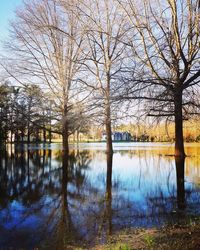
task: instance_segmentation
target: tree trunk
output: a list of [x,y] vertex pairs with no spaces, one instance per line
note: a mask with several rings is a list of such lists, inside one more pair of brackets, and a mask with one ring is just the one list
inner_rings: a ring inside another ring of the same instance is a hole
[[112,154],[113,153],[112,140],[112,134],[111,125],[110,118],[106,117],[106,144],[107,152],[108,154]]
[[24,132],[21,132],[21,142],[24,143]]
[[14,142],[17,143],[18,143],[18,134],[17,130],[14,134]]
[[63,130],[62,137],[63,141],[62,139],[63,145],[63,152],[64,150],[67,154],[69,152],[69,148],[68,137],[68,125],[66,120],[63,125]]
[[27,135],[27,142],[30,143],[30,127],[28,122],[28,126],[27,130],[28,128]]
[[39,133],[39,129],[37,129],[36,134],[36,143],[39,143],[40,139]]
[[30,130],[30,124],[31,116],[30,118],[31,110],[30,106],[29,104],[28,111],[28,115],[27,128],[27,141],[29,145],[30,143],[30,133],[31,135]]
[[63,114],[63,122],[62,135],[63,151],[65,151],[68,155],[69,151],[69,146],[68,139],[69,135],[68,137],[69,133],[68,128],[67,113],[67,107],[65,104]]
[[106,122],[105,120],[106,128],[106,146],[107,150],[106,150],[108,154],[112,154],[113,153],[112,138],[111,120],[111,117],[110,104],[109,100],[107,100],[106,107]]
[[175,131],[175,156],[178,157],[185,157],[184,147],[183,130],[183,123],[182,106],[182,91],[178,91],[180,92],[175,96]]
[[43,132],[43,142],[46,143],[46,129],[44,127]]
[[11,128],[11,133],[10,137],[11,135],[10,140],[11,145],[13,142],[13,132]]
[[77,145],[79,142],[79,131],[77,129]]
[[[53,142],[52,141],[52,134],[50,130],[49,132],[49,143]],[[51,128],[50,127],[50,129],[51,129]]]
[[49,143],[53,142],[52,141],[52,137],[51,128],[51,110],[52,106],[50,101],[50,112],[49,125]]

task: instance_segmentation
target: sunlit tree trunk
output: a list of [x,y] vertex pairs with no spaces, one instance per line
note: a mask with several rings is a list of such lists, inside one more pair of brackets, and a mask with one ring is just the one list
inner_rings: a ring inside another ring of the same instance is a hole
[[106,144],[107,152],[108,154],[112,154],[113,153],[112,138],[111,120],[111,113],[109,100],[107,100],[106,107],[106,117],[105,121],[106,127],[106,139],[107,137]]
[[185,157],[184,145],[183,130],[183,122],[182,105],[182,92],[180,91],[175,97],[175,117],[175,156],[178,157]]
[[64,105],[63,116],[62,134],[63,146],[63,151],[65,151],[67,155],[69,152],[69,144],[68,140],[69,134],[68,121],[67,117],[68,109],[67,111],[67,106],[66,104]]

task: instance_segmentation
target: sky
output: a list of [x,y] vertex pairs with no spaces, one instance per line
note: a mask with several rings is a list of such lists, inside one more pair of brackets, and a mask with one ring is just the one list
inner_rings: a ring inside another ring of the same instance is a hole
[[[23,0],[0,0],[0,41],[5,40],[8,35],[9,25],[9,20],[12,20],[14,17],[15,16],[14,11],[16,8],[22,4]],[[1,45],[0,45],[1,48],[3,46]]]

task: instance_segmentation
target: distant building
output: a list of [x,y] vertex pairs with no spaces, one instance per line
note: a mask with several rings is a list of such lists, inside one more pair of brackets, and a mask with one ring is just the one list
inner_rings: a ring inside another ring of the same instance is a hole
[[113,132],[112,135],[112,141],[122,141],[122,133],[118,132]]
[[131,141],[131,134],[128,132],[123,132],[122,135],[122,140],[125,141]]
[[[131,134],[128,132],[113,132],[112,135],[112,141],[131,141]],[[101,141],[106,141],[107,137],[106,139],[106,133],[104,132],[103,131]]]

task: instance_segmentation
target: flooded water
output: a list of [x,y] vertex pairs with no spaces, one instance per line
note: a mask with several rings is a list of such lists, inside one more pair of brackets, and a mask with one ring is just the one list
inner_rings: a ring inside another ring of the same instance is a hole
[[176,222],[181,215],[181,219],[189,214],[200,214],[200,144],[188,144],[185,149],[188,156],[185,161],[181,160],[175,160],[173,156],[173,145],[154,143],[115,143],[113,156],[106,155],[104,143],[88,143],[77,146],[71,146],[70,155],[63,155],[59,144],[16,147],[8,147],[0,152],[0,249],[63,249],[68,245],[88,243],[93,244],[99,242],[105,242],[108,236],[117,231],[126,228],[162,226],[167,224]]

